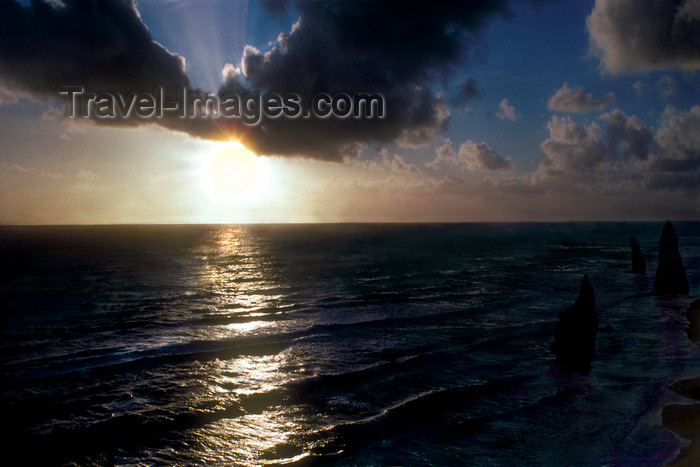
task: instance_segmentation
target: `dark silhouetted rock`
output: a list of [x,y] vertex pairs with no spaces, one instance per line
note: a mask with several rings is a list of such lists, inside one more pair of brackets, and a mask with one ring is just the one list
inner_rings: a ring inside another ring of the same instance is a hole
[[614,330],[610,324],[608,324],[604,327],[598,328],[598,332],[602,332],[607,333],[614,332]]
[[659,243],[659,263],[656,272],[653,289],[654,295],[675,294],[687,295],[689,292],[689,285],[678,247],[678,235],[674,225],[667,221],[663,228]]
[[689,322],[690,323],[687,330],[689,339],[695,343],[696,345],[700,345],[700,298],[691,303],[687,311],[686,315]]
[[598,321],[595,309],[595,296],[587,274],[581,281],[579,296],[573,305],[561,313],[555,331],[554,342],[549,349],[555,354],[562,367],[579,373],[586,374],[590,372],[592,362],[595,351],[595,341],[598,330]]
[[644,257],[641,252],[640,245],[636,238],[632,235],[629,240],[631,249],[632,261],[632,272],[637,273],[646,273],[646,266]]

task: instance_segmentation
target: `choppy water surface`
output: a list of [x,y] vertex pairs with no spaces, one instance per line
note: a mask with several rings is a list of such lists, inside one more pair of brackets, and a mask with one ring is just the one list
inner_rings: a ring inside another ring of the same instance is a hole
[[[665,390],[672,381],[700,373],[700,353],[685,335],[685,308],[700,292],[700,223],[678,222],[682,253],[691,285],[691,296],[660,299],[644,294],[652,288],[660,223],[210,226],[0,227],[0,279],[3,442],[29,464],[167,464],[249,465],[295,463],[351,465],[488,463],[586,465],[613,464],[659,465],[672,456],[683,442],[660,425],[660,407],[678,398]],[[582,274],[588,273],[595,291],[600,324],[610,323],[616,332],[599,334],[597,357],[589,377],[560,373],[548,348],[558,314],[574,301]],[[637,236],[647,259],[648,275],[630,274],[629,235]]]

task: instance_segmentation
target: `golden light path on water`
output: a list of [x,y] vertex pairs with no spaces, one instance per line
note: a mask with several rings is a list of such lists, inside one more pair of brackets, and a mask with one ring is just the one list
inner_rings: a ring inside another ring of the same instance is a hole
[[[194,394],[196,406],[214,405],[213,410],[230,410],[231,414],[193,430],[195,456],[207,464],[250,465],[291,462],[305,457],[309,451],[294,441],[312,432],[312,425],[318,428],[318,420],[310,423],[309,411],[290,400],[281,386],[310,375],[304,366],[305,354],[292,348],[271,344],[255,345],[255,351],[200,363],[193,371],[192,377],[200,379],[201,392]],[[248,342],[255,336],[283,333],[291,329],[276,319],[269,319],[271,315],[283,313],[288,305],[282,305],[283,295],[278,292],[286,286],[270,276],[271,267],[245,230],[239,227],[229,227],[216,230],[207,250],[202,252],[203,266],[200,277],[200,287],[210,290],[215,297],[215,305],[209,310],[222,324],[201,329],[201,340],[230,342],[235,349],[237,340]],[[230,409],[240,407],[240,411]]]

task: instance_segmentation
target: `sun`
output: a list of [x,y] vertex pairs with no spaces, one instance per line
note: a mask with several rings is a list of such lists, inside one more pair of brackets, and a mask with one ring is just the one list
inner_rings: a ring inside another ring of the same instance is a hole
[[254,186],[258,176],[258,166],[256,158],[251,152],[241,145],[236,145],[224,149],[217,153],[211,161],[209,168],[209,173],[213,187],[226,195],[239,195],[248,191]]
[[203,183],[212,197],[221,201],[252,199],[260,197],[264,191],[267,179],[264,164],[262,164],[259,157],[239,143],[228,143],[224,147],[218,146],[211,151],[205,161],[205,166],[203,172]]

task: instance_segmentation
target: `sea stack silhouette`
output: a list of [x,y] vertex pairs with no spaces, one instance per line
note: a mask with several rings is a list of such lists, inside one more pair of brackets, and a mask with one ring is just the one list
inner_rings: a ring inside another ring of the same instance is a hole
[[556,356],[557,361],[561,363],[563,368],[582,374],[589,374],[595,351],[595,341],[598,330],[598,321],[595,309],[595,296],[587,274],[581,280],[579,295],[574,304],[561,313],[555,331],[554,342],[549,348]]
[[632,273],[646,273],[646,266],[644,257],[641,252],[640,245],[637,239],[632,235],[629,240],[631,249],[632,269]]
[[670,221],[667,221],[663,228],[659,242],[659,261],[654,281],[653,292],[654,295],[663,295],[667,294],[686,295],[689,293],[689,285],[678,247],[678,235],[676,229]]
[[688,336],[690,340],[694,342],[696,345],[700,345],[700,299],[697,299],[691,303],[687,310],[686,315],[689,325],[687,329]]

